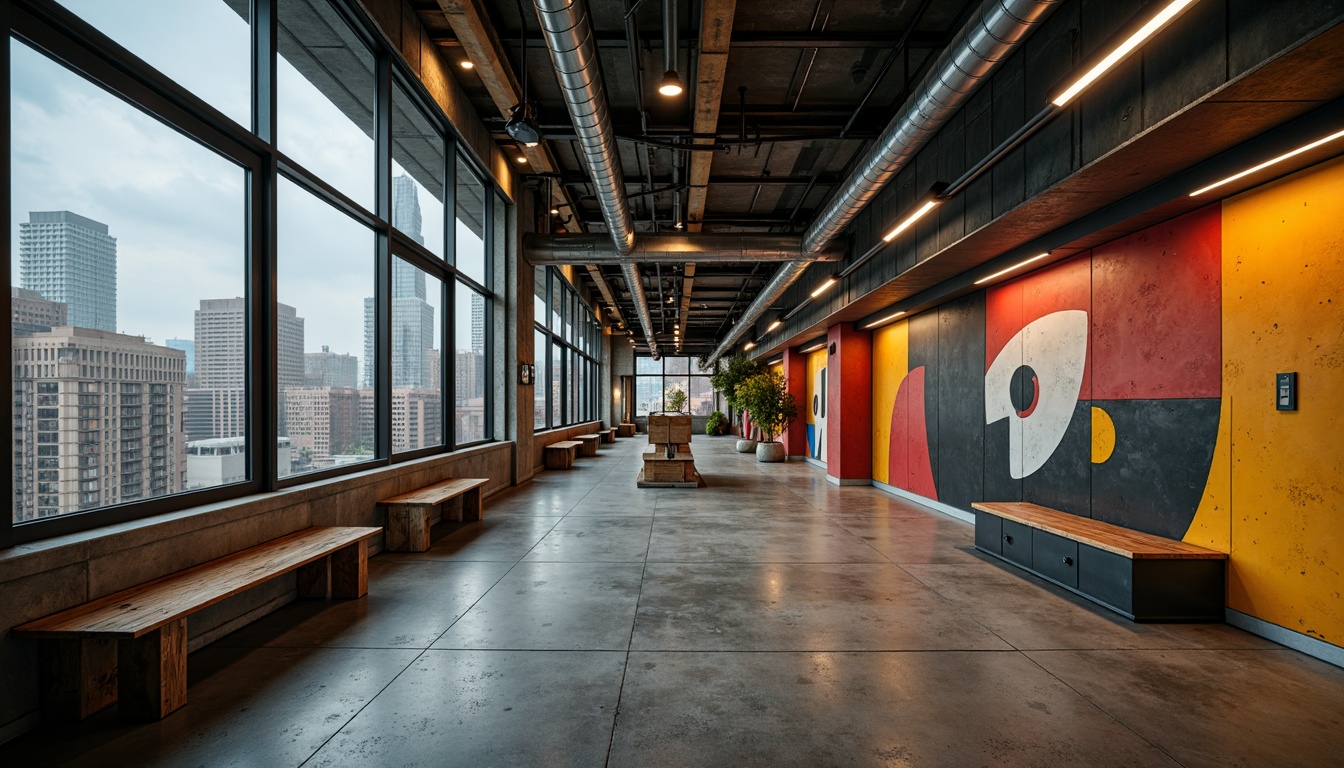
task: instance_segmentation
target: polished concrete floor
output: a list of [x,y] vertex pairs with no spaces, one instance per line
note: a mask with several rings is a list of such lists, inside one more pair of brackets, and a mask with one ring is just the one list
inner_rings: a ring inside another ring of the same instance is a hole
[[765,466],[732,451],[732,439],[701,438],[692,445],[708,489],[636,490],[640,443],[629,439],[487,502],[484,523],[442,525],[428,554],[383,554],[371,560],[370,596],[356,602],[294,603],[190,656],[189,705],[158,724],[131,726],[106,712],[73,729],[38,731],[0,749],[0,765],[195,766],[1288,766],[1344,766],[1344,671],[1223,625],[1137,625],[974,552],[972,526],[868,488],[830,486],[821,469],[802,462]]

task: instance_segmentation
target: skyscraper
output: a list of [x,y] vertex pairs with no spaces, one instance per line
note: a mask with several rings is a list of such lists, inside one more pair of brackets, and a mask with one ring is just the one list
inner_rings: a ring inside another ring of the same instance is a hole
[[331,352],[329,346],[323,345],[321,352],[304,354],[305,369],[305,385],[312,387],[335,387],[356,388],[358,365],[358,358],[353,355]]
[[[246,334],[247,301],[242,298],[202,299],[196,312],[194,329],[195,385],[188,393],[186,417],[191,440],[245,436]],[[304,339],[304,318],[297,316],[296,308],[283,304],[277,304],[277,377],[281,387],[303,386],[305,382]]]
[[20,284],[22,288],[38,291],[45,300],[66,304],[68,323],[73,326],[115,332],[117,323],[117,240],[109,235],[107,225],[67,211],[29,212],[29,221],[19,223]]
[[[427,302],[426,273],[395,257],[392,272],[392,388],[428,388],[432,379],[430,354],[436,337],[434,308]],[[420,209],[414,182],[406,175],[393,178],[393,220],[396,227],[422,244]],[[364,300],[365,345],[362,385],[370,389],[374,386],[375,336],[375,300],[371,297]]]

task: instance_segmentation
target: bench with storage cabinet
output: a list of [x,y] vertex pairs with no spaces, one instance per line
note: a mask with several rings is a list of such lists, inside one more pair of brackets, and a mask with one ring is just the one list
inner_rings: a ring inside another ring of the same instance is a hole
[[467,521],[480,521],[483,511],[482,488],[490,482],[487,478],[453,478],[404,494],[377,502],[385,509],[385,548],[390,551],[424,552],[429,548],[431,515],[434,508],[461,497],[460,506],[453,510],[445,510],[445,519]]
[[1018,566],[1137,621],[1224,621],[1226,554],[1220,552],[1023,502],[978,502],[971,505],[976,511],[975,538],[976,548]]
[[187,703],[187,617],[264,582],[296,571],[299,597],[357,599],[367,594],[367,541],[383,531],[372,527],[312,527],[13,628],[14,637],[39,639],[41,699],[44,715],[51,720],[80,720],[116,702],[122,715],[135,719],[159,720]]

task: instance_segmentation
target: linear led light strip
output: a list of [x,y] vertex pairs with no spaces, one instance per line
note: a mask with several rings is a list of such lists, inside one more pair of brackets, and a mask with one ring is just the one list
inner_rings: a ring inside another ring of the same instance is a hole
[[806,354],[820,350],[826,346],[826,342],[822,341],[810,347],[800,350],[800,353]]
[[1005,269],[975,281],[974,285],[980,285],[999,277],[1014,271],[1048,256],[1050,252],[1045,252]]
[[928,199],[918,208],[903,220],[890,232],[882,238],[886,242],[890,242],[942,202],[936,199]]
[[1189,193],[1189,196],[1193,197],[1260,171],[1276,164],[1340,138],[1344,136],[1344,130],[1335,133],[1281,155],[1266,161],[1255,166]]
[[1121,43],[1082,76],[1052,100],[1053,104],[1062,107],[1095,81],[1115,66],[1197,0],[1173,0],[1145,24]]
[[864,326],[864,330],[872,329],[892,321],[906,314],[906,311],[902,310],[891,314],[870,323]]

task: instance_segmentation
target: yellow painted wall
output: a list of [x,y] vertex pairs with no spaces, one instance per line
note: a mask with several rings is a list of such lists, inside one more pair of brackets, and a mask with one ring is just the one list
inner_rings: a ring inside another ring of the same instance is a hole
[[[818,373],[828,365],[828,350],[824,347],[807,355],[805,359],[806,363],[805,400],[801,405],[802,409],[801,417],[804,424],[815,424],[816,420],[813,414],[812,405],[813,399],[817,394],[815,382]],[[821,461],[825,461],[825,455],[823,450]]]
[[[1223,208],[1223,397],[1230,440],[1221,434],[1206,502],[1224,510],[1230,497],[1230,608],[1337,645],[1344,645],[1344,403],[1344,160],[1336,160],[1227,200]],[[1298,372],[1298,412],[1275,411],[1275,372]],[[1197,518],[1200,534],[1216,541],[1223,527]]]
[[877,329],[873,336],[872,395],[873,433],[872,456],[872,476],[874,480],[889,484],[890,430],[893,410],[898,388],[908,371],[909,332],[907,320],[902,321]]

